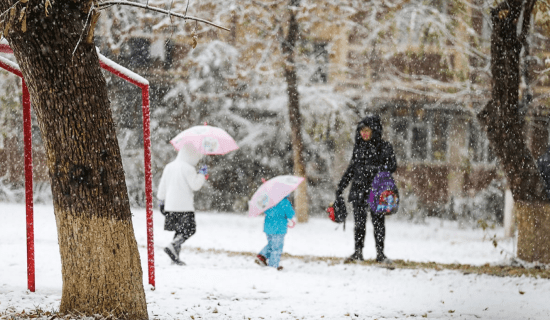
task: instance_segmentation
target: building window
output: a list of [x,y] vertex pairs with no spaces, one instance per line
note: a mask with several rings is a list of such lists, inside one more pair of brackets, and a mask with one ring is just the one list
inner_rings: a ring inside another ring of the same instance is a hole
[[447,139],[448,121],[447,117],[442,115],[438,113],[433,115],[431,123],[432,124],[431,147],[431,153],[432,160],[437,161],[444,161],[446,160],[448,144],[447,146]]
[[411,158],[414,160],[427,160],[428,152],[428,130],[426,126],[414,125],[411,129]]
[[300,50],[307,58],[307,62],[303,69],[306,73],[305,75],[311,83],[328,83],[329,60],[328,45],[326,42],[317,42],[306,40],[302,40],[300,43]]
[[491,146],[490,147],[489,141],[486,137],[484,131],[481,130],[477,124],[470,120],[468,128],[468,146],[469,156],[470,160],[474,163],[490,163],[495,162],[496,158]]
[[393,133],[394,134],[393,141],[394,152],[395,152],[397,158],[402,160],[408,158],[407,154],[408,134],[408,122],[406,118],[402,117],[395,119],[392,125]]
[[448,120],[446,116],[439,111],[425,112],[425,110],[419,109],[415,117],[405,116],[396,116],[392,121],[392,140],[394,149],[397,159],[402,161],[443,162],[447,160],[447,151],[448,147],[447,138]]
[[315,70],[310,79],[311,82],[318,83],[327,83],[328,79],[328,65],[329,57],[327,49],[327,43],[314,43],[313,48],[313,53],[312,51],[313,58],[315,65]]

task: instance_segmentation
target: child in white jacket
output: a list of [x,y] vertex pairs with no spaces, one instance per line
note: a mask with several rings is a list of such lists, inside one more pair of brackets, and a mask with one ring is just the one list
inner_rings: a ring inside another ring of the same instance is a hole
[[192,144],[185,144],[179,151],[176,159],[166,165],[161,178],[157,195],[160,202],[161,211],[165,216],[165,222],[164,229],[168,231],[175,231],[174,240],[164,250],[172,260],[173,264],[184,265],[186,264],[178,258],[181,249],[181,245],[196,232],[196,225],[194,211],[194,191],[198,191],[203,185],[207,178],[207,167],[203,166],[197,173],[195,168],[202,156]]

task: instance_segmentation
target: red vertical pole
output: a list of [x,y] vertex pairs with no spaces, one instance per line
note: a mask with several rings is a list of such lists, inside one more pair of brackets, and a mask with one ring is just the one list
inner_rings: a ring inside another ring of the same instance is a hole
[[27,236],[27,266],[28,288],[31,292],[35,292],[35,269],[34,246],[33,195],[33,176],[32,153],[32,132],[30,96],[24,80],[22,81],[23,95],[23,113],[24,135],[24,153],[25,175],[25,187],[26,209],[26,218],[27,226],[26,230]]
[[152,184],[151,153],[150,126],[149,90],[149,86],[147,85],[142,87],[142,103],[143,123],[144,157],[145,181],[146,202],[147,236],[148,260],[148,266],[149,284],[155,287],[154,253],[153,225]]

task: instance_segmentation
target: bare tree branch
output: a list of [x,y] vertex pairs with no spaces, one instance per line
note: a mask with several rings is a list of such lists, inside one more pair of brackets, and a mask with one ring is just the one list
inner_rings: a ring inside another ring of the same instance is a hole
[[532,13],[536,0],[528,0],[524,3],[523,14],[522,29],[519,38],[519,40],[523,45],[526,51],[526,55],[529,55],[529,44],[527,41],[527,37],[530,32],[531,26],[530,27]]
[[20,0],[16,2],[11,6],[3,12],[0,14],[0,18],[1,17],[6,14],[14,7],[19,3],[20,3]]
[[126,1],[107,1],[103,2],[98,5],[99,11],[115,5],[124,5],[136,7],[166,14],[170,16],[175,16],[184,19],[195,20],[193,21],[201,22],[230,32],[230,29],[224,27],[203,19],[190,16],[183,15],[178,13],[176,13],[155,7],[150,6],[146,4],[145,5],[138,3]]
[[190,2],[190,0],[188,0],[187,3],[185,13],[184,15],[187,16],[188,9]]
[[74,54],[76,51],[79,45],[82,40],[83,36],[87,26],[90,19],[91,14],[94,9],[94,5],[92,2],[92,5],[89,10],[88,13],[84,26],[82,30],[78,41],[72,53],[72,57],[74,58]]

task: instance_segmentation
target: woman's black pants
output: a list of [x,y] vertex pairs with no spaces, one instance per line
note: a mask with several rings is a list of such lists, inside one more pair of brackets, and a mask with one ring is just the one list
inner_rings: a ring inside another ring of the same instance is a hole
[[372,213],[369,206],[364,199],[360,199],[353,202],[354,218],[354,230],[355,248],[355,252],[362,254],[366,233],[366,228],[367,216],[370,211],[374,230],[374,234],[376,250],[378,256],[383,256],[385,235],[385,216]]

